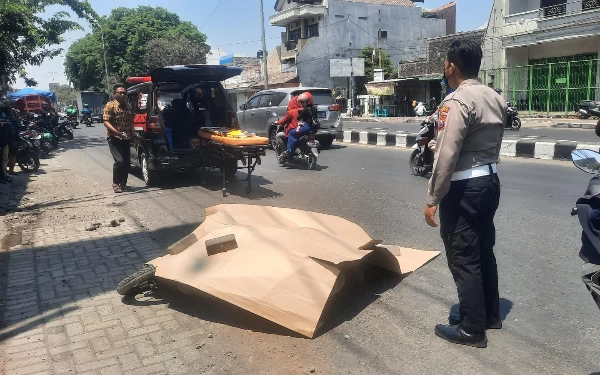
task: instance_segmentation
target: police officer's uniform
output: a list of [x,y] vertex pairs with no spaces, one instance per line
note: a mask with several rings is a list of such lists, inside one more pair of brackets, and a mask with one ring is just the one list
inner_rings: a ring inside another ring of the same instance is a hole
[[501,96],[475,79],[464,81],[454,92],[446,96],[440,106],[436,138],[432,146],[435,152],[435,160],[429,186],[427,204],[439,206],[441,234],[445,246],[449,267],[457,286],[462,324],[465,331],[483,332],[488,324],[500,321],[497,266],[493,250],[495,242],[494,216],[499,204],[500,186],[496,167],[499,157],[507,107]]

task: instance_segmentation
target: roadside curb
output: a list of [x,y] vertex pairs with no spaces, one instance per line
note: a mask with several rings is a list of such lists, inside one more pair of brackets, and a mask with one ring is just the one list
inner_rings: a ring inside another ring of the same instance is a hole
[[[500,152],[501,156],[511,157],[530,158],[550,160],[570,160],[572,151],[576,149],[588,149],[600,152],[600,143],[579,143],[572,141],[564,141],[550,142],[536,141],[528,139],[522,139],[520,140],[503,140]],[[412,148],[416,142],[416,135],[400,132],[396,133],[344,130],[341,142],[392,148],[393,147],[408,149]]]
[[557,128],[572,128],[591,129],[595,129],[596,125],[597,124],[589,123],[557,123],[552,125],[552,127]]

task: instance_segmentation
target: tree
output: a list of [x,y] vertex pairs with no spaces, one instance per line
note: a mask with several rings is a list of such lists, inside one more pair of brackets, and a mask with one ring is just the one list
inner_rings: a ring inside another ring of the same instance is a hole
[[[378,69],[380,65],[384,73],[384,79],[392,79],[395,75],[395,71],[389,54],[382,50],[380,51],[371,46],[365,46],[358,55],[359,58],[364,58],[365,62],[365,77],[355,77],[355,86],[357,95],[363,95],[368,94],[365,85],[366,83],[374,80],[374,69]],[[381,56],[381,64],[378,57]],[[373,51],[375,51],[375,56],[373,56]]]
[[78,23],[67,20],[69,13],[62,11],[56,13],[48,19],[44,19],[39,15],[44,12],[48,6],[57,5],[63,5],[74,11],[77,16],[89,20],[94,20],[97,16],[87,1],[73,0],[1,0],[0,5],[0,85],[6,87],[16,79],[17,75],[23,78],[28,78],[24,69],[26,65],[39,65],[45,60],[59,55],[63,49],[54,47],[65,41],[61,36],[70,30],[82,29]]
[[54,91],[56,95],[58,103],[60,101],[61,106],[76,105],[77,103],[77,95],[76,91],[72,89],[69,85],[63,84],[65,85],[59,85]]
[[206,44],[199,44],[184,38],[167,37],[154,40],[148,43],[143,61],[145,69],[148,72],[156,68],[172,65],[206,64],[206,55],[209,49]]
[[24,81],[27,87],[34,87],[38,85],[38,83],[35,79],[31,78],[25,78]]
[[[163,45],[155,40],[165,39],[182,41],[193,44],[195,49],[189,52],[196,53],[197,48],[202,48],[206,55],[209,51],[209,47],[206,43],[206,35],[202,34],[191,22],[184,22],[175,14],[170,12],[163,8],[155,8],[147,6],[142,6],[133,9],[125,8],[113,9],[110,16],[101,19],[94,27],[93,32],[73,43],[67,53],[65,63],[65,73],[77,90],[83,90],[92,87],[106,87],[105,79],[104,52],[102,40],[102,31],[104,35],[104,40],[109,77],[114,76],[120,81],[124,81],[126,77],[133,75],[144,75],[148,73],[148,64],[144,59],[152,54],[151,46]],[[169,46],[168,53],[181,52],[176,46]],[[156,52],[153,61],[157,60],[163,52]]]

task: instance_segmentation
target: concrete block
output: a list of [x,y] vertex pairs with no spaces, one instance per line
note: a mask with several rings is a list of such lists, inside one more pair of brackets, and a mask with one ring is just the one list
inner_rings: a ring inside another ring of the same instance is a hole
[[516,155],[516,146],[518,142],[519,141],[513,140],[503,140],[502,143],[501,148],[500,155],[505,156],[511,157],[515,157]]
[[555,148],[555,143],[553,142],[536,142],[535,145],[534,154],[534,158],[539,159],[552,159],[554,158]]

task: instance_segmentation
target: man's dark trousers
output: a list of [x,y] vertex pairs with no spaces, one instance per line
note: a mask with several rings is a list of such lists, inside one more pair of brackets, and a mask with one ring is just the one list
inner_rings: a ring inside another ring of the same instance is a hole
[[488,324],[499,320],[499,299],[497,266],[493,248],[495,244],[495,235],[494,216],[499,204],[500,194],[500,182],[496,173],[485,176],[451,182],[450,190],[440,203],[440,224],[441,234],[445,247],[449,267],[457,287],[463,328],[468,332],[483,332]]
[[113,184],[116,184],[122,187],[127,184],[130,167],[130,146],[131,142],[128,140],[121,140],[111,136],[108,140],[109,148],[114,160],[113,171]]

